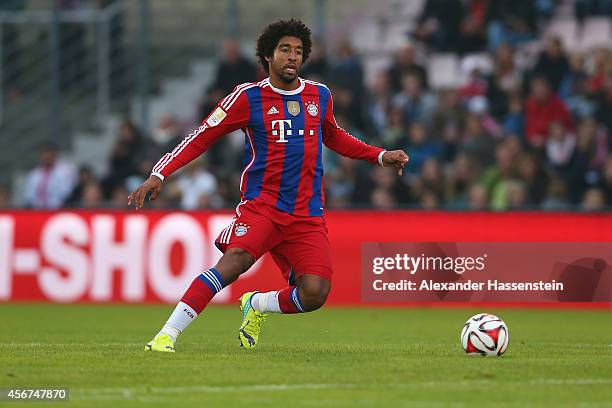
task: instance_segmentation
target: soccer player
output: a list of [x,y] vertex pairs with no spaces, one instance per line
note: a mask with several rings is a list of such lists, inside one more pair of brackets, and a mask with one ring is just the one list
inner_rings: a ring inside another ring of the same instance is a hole
[[323,145],[342,155],[397,169],[400,175],[409,158],[402,150],[388,151],[362,143],[339,127],[334,118],[331,92],[325,85],[299,78],[301,64],[307,60],[312,46],[309,28],[299,21],[291,19],[270,24],[262,33],[257,41],[257,57],[269,77],[260,82],[239,85],[223,99],[197,130],[190,134],[172,152],[165,154],[154,167],[151,176],[128,197],[128,204],[141,209],[148,192],[152,201],[159,195],[165,178],[203,153],[221,136],[241,128],[245,135],[245,165],[240,184],[242,199],[236,209],[236,216],[217,238],[215,244],[224,253],[218,263],[195,278],[160,332],[145,346],[145,350],[174,352],[176,339],[204,309],[215,295],[249,269],[260,256],[270,253],[288,283],[286,288],[266,293],[248,292],[239,297],[243,320],[238,335],[242,348],[251,349],[257,344],[261,325],[269,313],[300,313],[314,311],[324,304],[330,291],[332,274],[329,243],[323,211],[324,206],[322,153]]

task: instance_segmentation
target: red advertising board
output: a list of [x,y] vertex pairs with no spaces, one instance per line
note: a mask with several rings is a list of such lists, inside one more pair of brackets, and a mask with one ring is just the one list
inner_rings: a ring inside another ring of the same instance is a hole
[[[95,212],[80,211],[47,212],[16,211],[0,213],[0,301],[105,302],[175,302],[198,273],[215,264],[221,254],[213,245],[214,238],[231,221],[233,214],[226,212],[99,211]],[[329,304],[361,304],[361,247],[366,242],[612,242],[612,214],[532,213],[462,213],[401,211],[385,212],[361,211],[330,211],[326,215],[331,240],[334,275]],[[280,289],[285,285],[273,261],[266,255],[236,282],[215,297],[215,301],[221,303],[234,302],[243,291]]]

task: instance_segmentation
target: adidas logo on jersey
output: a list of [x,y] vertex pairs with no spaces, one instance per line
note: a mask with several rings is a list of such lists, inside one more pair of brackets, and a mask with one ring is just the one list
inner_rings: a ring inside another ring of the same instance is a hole
[[274,114],[278,114],[279,112],[276,107],[273,106],[268,110],[267,114],[269,115]]

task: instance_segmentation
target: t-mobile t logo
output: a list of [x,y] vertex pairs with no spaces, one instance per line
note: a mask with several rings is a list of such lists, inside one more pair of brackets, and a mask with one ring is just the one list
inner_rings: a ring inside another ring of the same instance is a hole
[[[273,136],[279,136],[279,139],[275,141],[278,143],[286,143],[289,141],[284,137],[288,136],[292,136],[291,120],[272,120],[272,130],[271,132]],[[304,136],[304,130],[299,128],[298,133],[300,136]],[[309,135],[312,136],[314,135],[314,130],[309,130]]]

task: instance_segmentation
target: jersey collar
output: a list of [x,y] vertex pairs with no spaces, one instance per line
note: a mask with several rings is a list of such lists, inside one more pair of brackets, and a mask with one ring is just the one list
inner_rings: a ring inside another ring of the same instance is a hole
[[265,80],[272,90],[280,94],[285,95],[294,95],[298,94],[302,92],[305,86],[305,82],[300,78],[298,78],[299,82],[300,82],[300,86],[294,90],[289,91],[277,88],[272,85],[269,78]]

